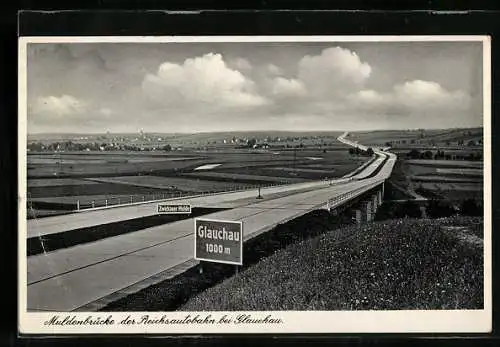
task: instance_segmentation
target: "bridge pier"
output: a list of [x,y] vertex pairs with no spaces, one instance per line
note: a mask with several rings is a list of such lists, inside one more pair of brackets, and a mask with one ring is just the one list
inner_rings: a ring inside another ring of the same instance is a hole
[[374,216],[376,212],[377,212],[379,204],[378,195],[379,194],[373,194],[371,198],[372,198],[372,210]]
[[420,210],[421,212],[422,218],[428,218],[426,210],[426,207],[424,206],[420,206]]
[[363,201],[362,204],[363,217],[364,221],[369,222],[370,222],[373,220],[372,209],[372,201],[368,200],[369,201]]
[[362,211],[360,209],[356,209],[352,211],[353,215],[353,219],[355,219],[357,225],[362,223]]

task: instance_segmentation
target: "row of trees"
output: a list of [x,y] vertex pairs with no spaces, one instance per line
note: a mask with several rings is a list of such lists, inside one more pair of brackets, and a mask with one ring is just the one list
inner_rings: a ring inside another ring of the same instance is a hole
[[[425,204],[425,210],[428,218],[438,218],[449,217],[454,215],[473,216],[483,216],[483,205],[477,199],[466,199],[462,201],[457,205],[446,199],[439,199],[431,199]],[[421,207],[415,202],[411,200],[408,200],[402,203],[396,203],[386,202],[378,209],[375,219],[378,220],[383,220],[397,218],[419,218],[423,217]]]
[[425,151],[421,151],[413,149],[407,153],[407,158],[414,159],[424,159],[447,160],[462,160],[479,161],[483,160],[483,156],[481,152],[473,152],[466,154],[445,153],[444,151],[438,150],[435,153],[429,150]]
[[352,147],[350,148],[349,149],[349,153],[350,155],[365,156],[372,156],[374,153],[373,149],[370,147],[365,151],[357,147]]
[[[71,141],[66,141],[62,142],[56,142],[48,144],[44,144],[40,142],[35,142],[27,144],[27,150],[35,152],[46,152],[63,151],[67,152],[74,151],[149,151],[153,149],[150,147],[143,147],[135,145],[125,144],[118,144],[93,142],[85,143],[75,143]],[[158,148],[158,150],[171,151],[172,147],[168,144]]]
[[[467,146],[469,147],[482,145],[483,141],[481,140],[477,140],[479,141],[472,140],[466,141],[462,139],[454,142],[449,141],[445,141],[444,144],[447,146],[451,146],[456,143],[456,145],[461,146]],[[387,146],[392,146],[395,144],[424,144],[424,141],[421,141],[413,139],[409,140],[406,140],[402,139],[404,140],[399,140],[389,141],[384,144]],[[425,144],[430,144],[428,145],[435,146],[436,142],[432,140],[428,140],[430,141],[425,141]]]

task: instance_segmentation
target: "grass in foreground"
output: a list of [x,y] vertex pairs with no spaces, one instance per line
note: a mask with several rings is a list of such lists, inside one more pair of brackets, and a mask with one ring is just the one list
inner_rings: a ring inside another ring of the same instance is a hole
[[470,242],[470,238],[463,238],[464,232],[481,241],[483,236],[483,222],[481,218],[455,217],[443,219],[403,219],[378,222],[360,227],[350,226],[346,229],[359,228],[356,233],[334,231],[288,247],[265,259],[254,266],[191,299],[180,309],[185,311],[222,310],[364,310],[439,309],[479,309],[483,307],[483,251],[482,242]]

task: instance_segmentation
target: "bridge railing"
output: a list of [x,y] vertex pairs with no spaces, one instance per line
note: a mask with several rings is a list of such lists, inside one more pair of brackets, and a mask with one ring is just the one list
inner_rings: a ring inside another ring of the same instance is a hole
[[362,195],[368,191],[379,185],[383,182],[383,180],[381,181],[377,181],[348,192],[342,194],[334,197],[330,199],[326,202],[326,205],[330,208],[334,208],[340,206],[346,202],[354,199]]
[[150,194],[139,194],[131,195],[113,196],[106,198],[95,199],[89,198],[84,200],[82,199],[78,199],[73,204],[74,208],[73,212],[79,212],[99,208],[124,206],[155,202],[156,201],[174,200],[184,198],[193,198],[206,196],[210,196],[218,194],[246,191],[261,189],[265,189],[275,187],[289,185],[292,183],[288,181],[283,181],[279,182],[266,184],[258,184],[236,185],[227,189],[204,190],[199,192],[188,192],[184,191]]

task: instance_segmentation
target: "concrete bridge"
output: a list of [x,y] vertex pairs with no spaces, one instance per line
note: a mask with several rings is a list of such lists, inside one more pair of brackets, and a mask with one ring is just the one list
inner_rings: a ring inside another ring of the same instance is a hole
[[[91,311],[96,310],[115,300],[181,273],[199,263],[193,259],[194,219],[191,218],[134,232],[28,257],[25,270],[26,278],[21,278],[20,286],[27,286],[26,308],[31,311]],[[275,187],[262,191],[263,199],[255,199],[256,191],[250,191],[181,199],[178,203],[190,203],[196,206],[230,206],[230,209],[204,216],[209,219],[241,221],[244,226],[244,242],[279,225],[316,209],[327,209],[334,212],[350,206],[356,206],[353,213],[359,223],[371,221],[376,210],[382,201],[385,180],[389,178],[396,160],[394,154],[375,149],[377,166],[370,165],[351,177],[330,181],[323,181],[285,187]],[[156,204],[150,204],[104,209],[62,216],[45,218],[28,226],[28,236],[44,235],[66,231],[85,226],[97,225],[112,221],[156,214]],[[341,136],[338,140],[356,146]]]

